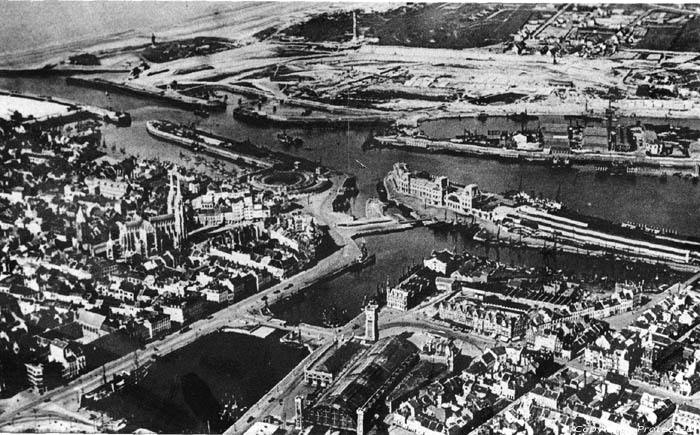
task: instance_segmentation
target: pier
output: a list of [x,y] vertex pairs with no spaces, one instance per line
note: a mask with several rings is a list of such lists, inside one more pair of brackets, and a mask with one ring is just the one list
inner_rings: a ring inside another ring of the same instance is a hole
[[131,118],[128,113],[110,110],[95,106],[88,105],[60,98],[45,96],[38,96],[26,93],[16,93],[0,89],[0,103],[10,110],[16,110],[22,114],[24,119],[23,124],[30,125],[48,125],[63,124],[89,118],[95,118],[121,126],[131,126]]
[[166,90],[155,87],[148,87],[145,85],[136,85],[124,83],[119,83],[99,78],[68,77],[65,82],[71,85],[77,85],[90,87],[102,90],[112,90],[120,92],[164,101],[176,106],[188,109],[195,110],[225,111],[226,107],[226,103],[221,100],[206,100],[194,97],[187,96],[172,90]]
[[146,123],[146,128],[149,134],[159,139],[178,144],[189,149],[195,149],[199,147],[206,152],[210,154],[228,159],[235,162],[241,162],[254,167],[259,168],[267,169],[274,166],[274,162],[244,154],[234,152],[224,148],[226,142],[220,139],[209,136],[200,131],[191,130],[191,137],[186,137],[184,133],[184,128],[168,121],[161,121],[151,120]]

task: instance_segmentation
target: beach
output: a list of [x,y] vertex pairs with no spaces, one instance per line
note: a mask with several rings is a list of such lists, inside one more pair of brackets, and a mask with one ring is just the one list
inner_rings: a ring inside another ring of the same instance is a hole
[[[0,28],[0,38],[3,42],[0,52],[0,68],[26,69],[43,67],[48,64],[56,64],[72,55],[85,52],[117,54],[121,51],[150,44],[152,34],[160,41],[190,37],[194,35],[229,38],[243,43],[254,42],[253,35],[271,27],[285,27],[314,14],[338,10],[396,7],[400,4],[344,3],[323,4],[306,2],[131,2],[124,1],[95,2],[11,2],[3,5],[3,20],[6,24]],[[111,57],[117,62],[119,57]]]

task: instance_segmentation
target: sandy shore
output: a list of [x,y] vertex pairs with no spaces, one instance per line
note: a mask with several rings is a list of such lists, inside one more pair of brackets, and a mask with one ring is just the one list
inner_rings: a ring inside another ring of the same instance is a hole
[[[353,9],[382,10],[398,7],[401,3],[316,3],[296,2],[252,2],[232,4],[214,12],[194,18],[186,17],[182,23],[162,29],[155,33],[159,41],[170,40],[202,35],[228,38],[243,42],[254,42],[253,35],[270,27],[283,28],[319,13]],[[131,28],[116,33],[86,37],[71,41],[58,41],[41,47],[8,53],[3,53],[0,57],[0,68],[26,69],[43,67],[48,64],[55,64],[78,52],[113,54],[128,50],[151,43],[151,29]],[[74,19],[85,19],[77,15]]]

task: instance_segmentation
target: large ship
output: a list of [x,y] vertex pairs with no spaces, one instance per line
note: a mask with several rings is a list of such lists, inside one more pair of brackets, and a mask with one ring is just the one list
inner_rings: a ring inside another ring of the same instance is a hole
[[308,111],[300,115],[281,115],[270,113],[250,107],[236,107],[233,111],[233,118],[254,124],[263,125],[298,126],[317,126],[347,128],[348,125],[366,125],[389,124],[394,123],[394,117],[386,115],[358,115],[322,113],[318,115],[313,115]]

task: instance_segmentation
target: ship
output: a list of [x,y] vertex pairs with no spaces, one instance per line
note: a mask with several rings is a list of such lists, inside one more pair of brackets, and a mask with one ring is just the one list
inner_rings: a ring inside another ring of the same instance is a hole
[[225,423],[231,423],[236,421],[244,413],[245,407],[239,406],[236,397],[228,393],[224,398],[220,409],[218,414],[219,420]]
[[376,255],[374,254],[369,255],[366,245],[363,240],[360,247],[361,251],[361,255],[356,258],[351,264],[349,268],[351,270],[359,270],[363,269],[368,266],[372,265],[376,263]]
[[233,118],[253,124],[260,125],[303,126],[316,126],[345,128],[349,125],[388,125],[395,121],[394,116],[378,114],[376,115],[336,115],[326,114],[315,116],[310,116],[311,112],[303,112],[309,114],[293,115],[285,116],[269,113],[249,107],[236,107],[233,111]]
[[520,123],[524,123],[530,121],[536,121],[540,118],[538,116],[532,115],[527,114],[527,112],[519,112],[521,113],[516,113],[507,115],[507,118],[513,121]]
[[282,133],[277,134],[277,140],[285,146],[293,146],[299,148],[303,146],[304,142],[302,138],[296,138],[286,134],[287,133],[283,131]]

